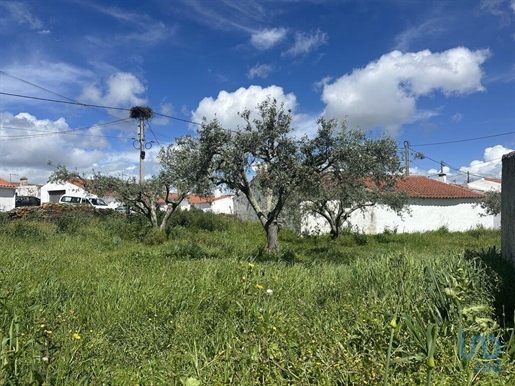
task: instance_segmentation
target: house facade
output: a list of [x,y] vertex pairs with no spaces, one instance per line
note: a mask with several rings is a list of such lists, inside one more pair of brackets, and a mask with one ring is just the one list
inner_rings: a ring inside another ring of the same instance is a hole
[[31,196],[40,198],[41,196],[41,189],[42,185],[29,183],[27,177],[21,177],[19,182],[13,182],[13,183],[16,187],[16,195],[19,196]]
[[[208,211],[219,214],[234,214],[234,208],[233,195],[222,195],[217,189],[214,196],[209,196],[189,195],[181,201],[179,208],[182,210],[190,210],[192,207],[203,211]],[[164,199],[159,199],[158,203],[160,210],[166,210],[167,206]],[[175,193],[170,193],[169,195],[170,199],[175,199],[178,195]]]
[[[487,215],[484,209],[479,206],[479,201],[483,198],[483,194],[454,185],[421,176],[412,176],[398,181],[397,189],[405,192],[409,196],[405,212],[400,215],[382,204],[366,208],[363,212],[357,211],[352,214],[347,225],[353,229],[368,234],[377,234],[389,230],[395,230],[400,233],[408,233],[432,231],[444,227],[453,232],[465,231],[479,227],[490,229],[500,229],[500,216]],[[306,234],[329,233],[330,229],[325,220],[319,216],[311,215],[304,217],[301,226],[301,231]]]
[[194,207],[200,209],[204,211],[208,211],[219,214],[234,214],[234,204],[232,195],[217,195],[209,197],[204,197],[200,196],[190,195],[187,199],[189,207]]
[[9,211],[15,208],[16,185],[10,182],[0,178],[0,211],[4,212]]
[[71,182],[68,181],[63,183],[47,183],[41,187],[41,203],[58,203],[61,196],[66,195],[70,195],[79,196],[83,197],[88,195],[88,194],[81,183],[77,181]]
[[480,192],[497,191],[501,191],[502,181],[498,179],[488,178],[482,178],[477,180],[470,182],[466,184],[466,188],[471,190]]

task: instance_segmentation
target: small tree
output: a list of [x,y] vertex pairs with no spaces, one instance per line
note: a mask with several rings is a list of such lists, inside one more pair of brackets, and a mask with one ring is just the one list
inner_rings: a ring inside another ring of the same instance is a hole
[[484,193],[485,197],[480,200],[480,205],[485,211],[487,215],[497,215],[501,213],[501,191],[495,191],[491,190]]
[[395,190],[396,183],[402,170],[396,142],[392,138],[384,137],[376,139],[367,138],[365,134],[358,130],[349,130],[344,122],[341,129],[337,131],[337,121],[320,119],[319,122],[321,135],[313,140],[313,157],[320,159],[318,163],[323,162],[310,177],[303,182],[299,194],[299,199],[302,203],[301,210],[306,214],[310,214],[324,218],[330,227],[330,233],[331,239],[337,239],[344,225],[353,213],[359,210],[363,211],[367,207],[383,203],[399,213],[403,208],[407,200],[407,194]]
[[[125,180],[120,177],[104,175],[98,172],[93,172],[92,178],[86,178],[78,173],[68,171],[65,166],[59,164],[50,177],[48,182],[58,182],[78,180],[82,183],[86,191],[99,196],[113,196],[115,200],[130,207],[147,218],[153,227],[161,230],[165,230],[170,217],[179,206],[183,199],[190,193],[203,194],[209,190],[207,180],[198,173],[199,158],[198,147],[185,145],[192,141],[190,137],[178,140],[177,144],[162,148],[158,156],[161,166],[159,175],[146,180],[141,183],[137,183],[134,177]],[[166,208],[162,217],[158,215],[160,200],[164,201]]]
[[[266,249],[273,254],[279,251],[278,233],[279,229],[278,218],[285,205],[306,175],[308,169],[304,150],[306,139],[296,139],[293,135],[291,111],[286,111],[283,105],[278,105],[276,100],[267,99],[257,106],[258,118],[251,120],[249,109],[240,114],[246,124],[237,131],[225,130],[216,119],[210,122],[204,122],[200,130],[198,139],[201,153],[205,156],[202,162],[205,173],[215,185],[224,185],[231,190],[243,193],[251,205],[266,233],[267,239]],[[257,198],[262,194],[266,198],[262,201]]]

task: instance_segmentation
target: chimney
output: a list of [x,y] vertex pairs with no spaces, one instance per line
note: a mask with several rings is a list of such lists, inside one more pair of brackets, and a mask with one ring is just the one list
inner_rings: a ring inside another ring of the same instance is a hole
[[28,182],[28,181],[27,177],[21,177],[20,180],[20,186],[27,186]]
[[439,175],[438,173],[439,181],[440,181],[444,183],[448,183],[447,182],[446,172],[445,174],[443,170],[444,166],[444,162],[442,160],[441,163],[441,169]]

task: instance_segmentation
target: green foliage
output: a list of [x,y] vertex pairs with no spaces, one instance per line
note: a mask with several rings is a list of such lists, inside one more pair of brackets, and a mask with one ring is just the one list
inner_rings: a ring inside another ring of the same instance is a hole
[[17,221],[8,222],[2,227],[0,232],[7,236],[18,238],[27,238],[31,239],[35,241],[42,241],[46,239],[53,231],[52,227],[47,224],[41,222],[29,221],[21,221],[17,220]]
[[174,227],[178,226],[196,230],[205,230],[211,232],[217,231],[220,232],[228,230],[228,224],[227,217],[210,212],[206,212],[192,207],[190,210],[186,211],[177,210],[171,218],[169,224],[170,227]]
[[501,213],[501,191],[491,191],[485,192],[485,197],[480,200],[480,206],[485,210],[486,214],[491,215],[497,215]]
[[[346,225],[349,218],[355,211],[363,211],[366,207],[378,204],[386,205],[398,213],[402,211],[407,201],[407,195],[396,188],[402,169],[396,142],[391,138],[386,137],[376,138],[369,138],[359,130],[349,130],[344,121],[341,128],[336,131],[337,123],[336,119],[327,121],[321,118],[318,122],[319,126],[319,136],[311,142],[310,151],[315,152],[307,157],[312,158],[314,162],[322,162],[320,167],[315,169],[309,178],[304,179],[297,192],[297,200],[302,211],[326,221],[330,227],[330,234],[333,239],[337,239]],[[327,154],[326,158],[321,156]]]
[[[515,383],[513,316],[496,312],[509,304],[514,272],[498,261],[499,231],[481,230],[479,237],[472,233],[382,234],[382,239],[366,234],[367,244],[358,246],[352,233],[347,234],[349,245],[331,241],[328,237],[297,237],[286,231],[282,236],[282,253],[274,256],[260,249],[260,225],[223,217],[226,228],[213,231],[195,227],[172,227],[174,236],[160,244],[148,245],[123,233],[135,234],[144,230],[137,221],[114,215],[93,217],[79,224],[73,233],[58,233],[54,223],[40,222],[45,236],[35,241],[29,237],[12,237],[17,223],[40,227],[32,220],[16,219],[0,230],[0,244],[10,246],[0,251],[0,325],[3,365],[0,377],[9,377],[6,384],[68,384],[249,385],[374,385],[387,381],[389,385],[427,384],[429,359],[434,359],[430,380],[433,385],[465,385],[469,384],[508,385]],[[501,374],[475,372],[480,353],[468,361],[459,356],[459,332],[463,330],[467,339],[476,334],[499,336],[502,343]],[[205,214],[191,212],[192,219]]]
[[162,244],[166,241],[167,237],[166,233],[163,231],[157,228],[150,228],[146,234],[143,239],[143,244],[147,246],[154,246]]

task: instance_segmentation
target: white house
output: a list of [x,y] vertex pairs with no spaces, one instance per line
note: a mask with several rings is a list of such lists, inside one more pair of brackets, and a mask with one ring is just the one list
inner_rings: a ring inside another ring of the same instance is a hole
[[205,211],[209,211],[220,214],[222,213],[227,214],[233,214],[234,210],[233,195],[217,195],[208,197],[204,197],[200,196],[191,195],[187,198],[190,206]]
[[40,198],[41,194],[41,189],[42,185],[34,184],[30,184],[28,181],[27,177],[21,177],[19,182],[13,182],[13,183],[16,187],[16,195],[19,196],[32,196]]
[[483,178],[467,183],[466,187],[471,190],[478,191],[478,192],[497,191],[501,191],[501,185],[502,181],[498,179],[488,178]]
[[[217,189],[214,196],[207,196],[189,195],[181,201],[179,208],[182,210],[189,210],[192,208],[200,209],[200,210],[213,212],[219,214],[233,214],[234,210],[233,195],[222,195]],[[159,199],[158,203],[161,210],[166,210],[166,204],[164,199]],[[176,193],[170,193],[170,198],[173,199],[176,197]]]
[[41,187],[41,203],[58,203],[61,196],[66,195],[72,195],[84,197],[87,193],[83,185],[78,181],[74,181],[72,182],[68,181],[64,183],[47,183]]
[[[397,189],[406,192],[409,198],[407,205],[408,211],[400,216],[386,206],[379,205],[367,208],[364,212],[356,211],[351,215],[348,226],[368,234],[376,234],[381,233],[388,229],[402,233],[423,232],[436,230],[444,226],[450,231],[466,231],[480,226],[489,229],[500,228],[500,216],[487,215],[478,204],[483,195],[461,187],[421,176],[410,176],[398,182]],[[319,216],[309,215],[303,220],[301,231],[308,234],[329,232],[329,227],[324,219]]]
[[0,179],[0,211],[4,211],[3,212],[11,210],[15,208],[15,199],[16,185],[1,178]]

